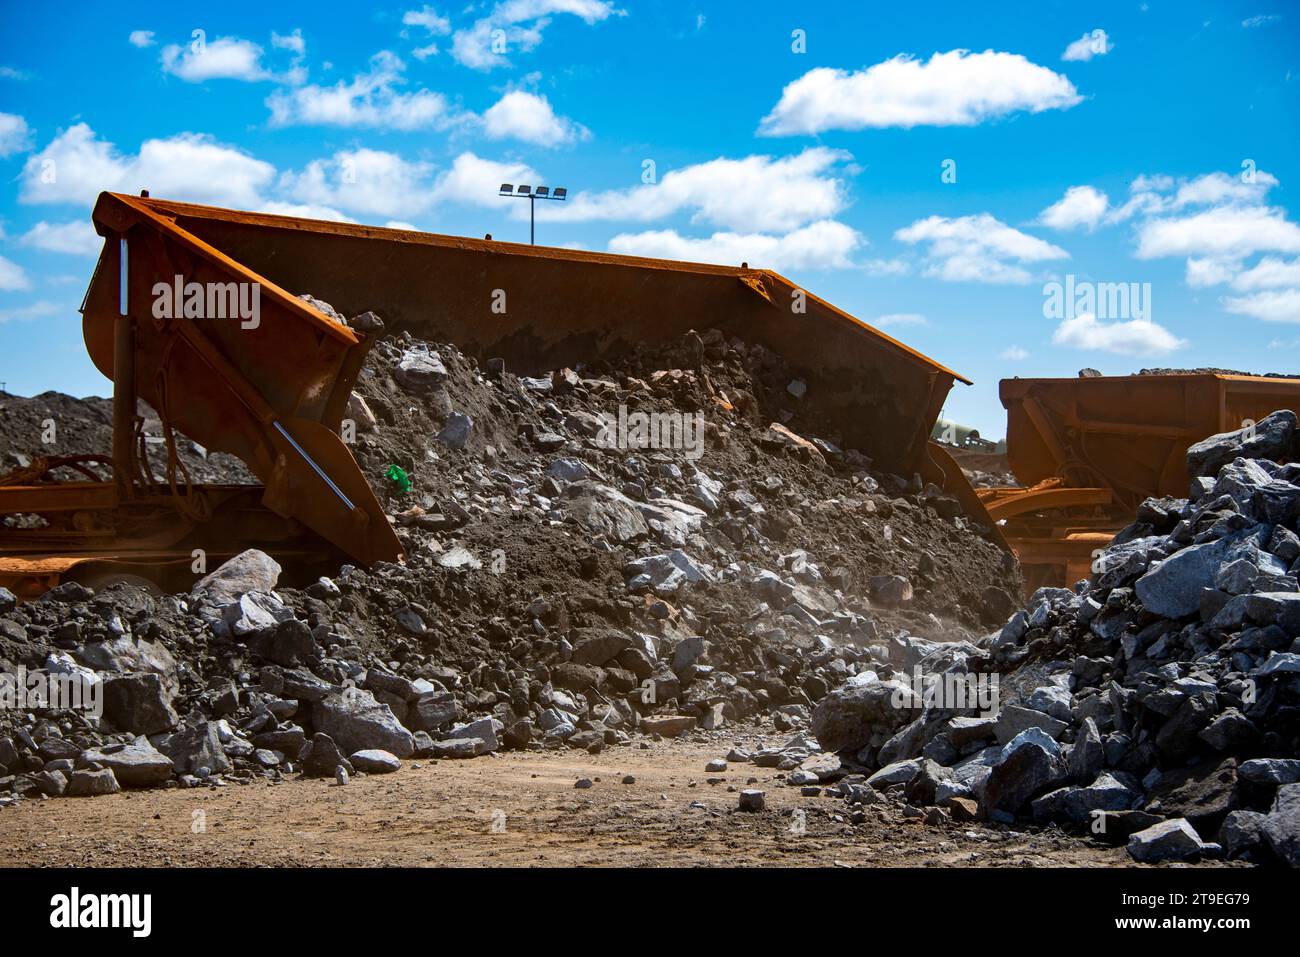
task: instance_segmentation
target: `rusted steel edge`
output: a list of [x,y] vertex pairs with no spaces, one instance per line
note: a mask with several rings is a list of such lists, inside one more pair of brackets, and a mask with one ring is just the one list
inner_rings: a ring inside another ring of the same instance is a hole
[[320,331],[350,345],[358,345],[361,341],[351,329],[333,320],[253,270],[185,230],[173,221],[158,213],[149,201],[123,194],[105,192],[100,194],[92,217],[100,236],[122,231],[120,226],[110,223],[101,205],[107,201],[119,203],[136,216],[136,220],[150,226],[170,237],[219,268],[260,286],[262,293],[278,305],[313,323]]
[[[225,209],[217,207],[107,193],[137,210],[154,212],[155,217],[167,222],[158,213],[357,238],[379,238],[432,246],[599,265],[609,265],[737,278],[761,295],[753,283],[764,278],[792,289],[800,289],[814,302],[906,356],[967,385],[972,381],[826,301],[773,270],[755,269],[513,243],[495,240],[483,240],[406,230]],[[172,223],[172,227],[223,260],[240,265]],[[298,300],[300,306],[316,318],[320,315]]]

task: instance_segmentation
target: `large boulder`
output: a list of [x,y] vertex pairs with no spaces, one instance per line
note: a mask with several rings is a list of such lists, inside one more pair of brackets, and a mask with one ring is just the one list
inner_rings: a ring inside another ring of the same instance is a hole
[[167,730],[175,726],[180,719],[172,706],[171,697],[158,674],[138,673],[109,677],[105,680],[103,694],[103,717],[115,727],[133,734],[148,735]]
[[89,642],[70,652],[77,662],[97,672],[115,674],[149,673],[158,675],[167,694],[173,697],[179,690],[178,666],[173,654],[160,642],[153,642],[128,635],[120,635],[112,639],[96,642]]
[[829,694],[818,703],[812,715],[812,732],[824,750],[836,752],[855,752],[869,746],[878,748],[885,744],[901,726],[920,713],[906,707],[916,701],[916,695],[908,685],[894,680],[880,681],[874,673],[864,672]]
[[317,732],[303,753],[303,774],[309,777],[334,777],[337,769],[341,766],[349,774],[353,772],[353,767],[334,741],[329,735]]
[[983,816],[989,820],[1005,822],[1010,820],[1032,799],[1068,781],[1068,770],[1059,752],[1053,753],[1045,742],[1028,741],[1008,754],[993,768],[984,785],[980,806]]
[[148,787],[161,784],[171,779],[175,772],[173,760],[157,750],[145,737],[139,737],[129,744],[119,744],[83,751],[76,761],[78,768],[88,768],[92,763],[111,770],[117,782],[126,787]]
[[84,797],[115,793],[121,790],[112,770],[107,768],[98,770],[80,769],[72,771],[65,794],[70,797]]
[[415,749],[412,733],[402,726],[388,705],[379,703],[370,692],[352,688],[340,692],[328,695],[313,708],[313,719],[317,729],[333,739],[344,754],[373,749],[387,750],[400,758],[410,757]]
[[1204,852],[1205,846],[1195,831],[1185,819],[1177,818],[1161,822],[1131,835],[1126,849],[1134,860],[1144,863],[1153,863],[1184,860],[1198,856]]
[[210,600],[219,607],[235,602],[242,596],[251,592],[271,592],[278,582],[282,567],[267,554],[257,549],[249,549],[233,557],[197,582],[192,589],[192,594],[206,593]]
[[206,721],[179,730],[172,734],[160,737],[156,743],[159,750],[170,758],[177,774],[190,774],[202,776],[227,773],[233,768],[222,745],[218,723]]
[[1287,784],[1279,788],[1269,813],[1260,826],[1262,835],[1275,855],[1293,867],[1300,867],[1300,784]]
[[1161,561],[1154,562],[1146,573],[1138,579],[1135,586],[1138,597],[1148,611],[1166,618],[1179,618],[1191,615],[1199,610],[1203,590],[1213,588],[1219,569],[1239,557],[1258,554],[1258,549],[1265,544],[1269,533],[1265,525],[1236,534],[1184,548]]
[[1258,422],[1252,427],[1213,435],[1189,447],[1187,453],[1187,468],[1190,476],[1214,476],[1224,466],[1238,457],[1277,460],[1286,458],[1291,449],[1297,421],[1296,414],[1288,410],[1275,411]]

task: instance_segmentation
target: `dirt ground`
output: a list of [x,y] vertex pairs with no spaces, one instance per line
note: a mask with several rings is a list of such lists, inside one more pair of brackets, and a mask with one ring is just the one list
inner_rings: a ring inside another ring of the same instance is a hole
[[[467,761],[411,761],[395,775],[355,777],[345,788],[320,779],[193,789],[126,792],[94,799],[33,801],[0,812],[0,843],[17,852],[10,861],[35,866],[293,866],[622,866],[627,867],[774,866],[1032,866],[1113,867],[1131,864],[1123,849],[1100,846],[1056,831],[1005,832],[970,824],[931,826],[902,816],[896,805],[868,808],[866,823],[850,825],[843,800],[826,796],[804,797],[775,770],[733,763],[725,773],[706,774],[704,764],[735,745],[756,747],[758,738],[721,733],[613,749],[592,757],[584,752],[514,752]],[[757,814],[737,812],[737,791],[748,785],[767,791],[767,810]],[[591,789],[574,789],[583,776],[594,781]],[[798,834],[796,809],[802,809],[805,833]]]

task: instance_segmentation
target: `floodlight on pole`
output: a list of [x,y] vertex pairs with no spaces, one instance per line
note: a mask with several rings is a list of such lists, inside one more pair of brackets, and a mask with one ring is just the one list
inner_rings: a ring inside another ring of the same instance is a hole
[[530,202],[530,244],[535,244],[535,202],[540,199],[546,201],[566,201],[568,188],[552,188],[545,186],[517,185],[506,183],[500,185],[499,196],[517,198],[527,198]]

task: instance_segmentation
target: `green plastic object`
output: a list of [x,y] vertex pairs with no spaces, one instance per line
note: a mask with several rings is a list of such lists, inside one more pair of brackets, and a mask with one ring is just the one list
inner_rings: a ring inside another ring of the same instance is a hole
[[411,489],[413,484],[407,472],[398,465],[392,464],[386,470],[385,475],[397,488],[399,494],[404,495],[408,493]]

